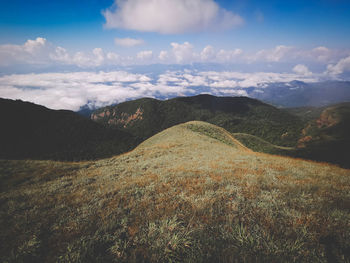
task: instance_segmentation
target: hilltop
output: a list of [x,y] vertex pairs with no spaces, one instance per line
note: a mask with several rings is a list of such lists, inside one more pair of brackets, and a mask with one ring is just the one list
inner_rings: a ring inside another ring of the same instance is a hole
[[309,107],[285,109],[279,109],[256,100],[243,97],[216,97],[208,95],[201,95],[192,97],[184,97],[163,101],[146,98],[127,102],[114,106],[106,107],[94,112],[91,116],[91,120],[71,111],[61,110],[53,110],[28,102],[0,99],[0,116],[2,120],[3,127],[0,132],[0,158],[11,159],[89,160],[104,158],[129,151],[156,133],[180,123],[195,120],[204,120],[224,128],[243,144],[254,151],[282,155],[333,163],[349,169],[350,158],[350,127],[350,103],[344,103],[318,108]]
[[91,119],[108,127],[116,127],[132,134],[138,138],[144,140],[165,129],[178,124],[193,120],[204,121],[217,125],[233,133],[237,132],[250,134],[261,138],[273,144],[284,146],[294,146],[299,138],[300,131],[303,127],[303,123],[299,118],[285,111],[251,98],[243,97],[217,97],[209,95],[199,95],[191,97],[181,97],[163,101],[147,98],[124,102],[114,106],[110,106],[99,109],[92,113]]
[[110,158],[92,162],[66,163],[47,161],[0,161],[0,176],[2,183],[0,199],[1,245],[0,254],[4,262],[214,262],[349,262],[350,236],[348,223],[350,219],[349,208],[350,176],[349,171],[330,165],[254,152],[239,143],[231,134],[220,127],[207,123],[197,121],[174,126],[159,133],[145,141],[131,152]]

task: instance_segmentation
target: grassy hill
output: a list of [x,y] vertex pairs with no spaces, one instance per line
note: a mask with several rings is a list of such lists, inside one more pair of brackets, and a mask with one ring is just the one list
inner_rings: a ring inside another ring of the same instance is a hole
[[343,103],[324,107],[316,108],[308,107],[287,109],[287,111],[299,117],[304,123],[304,129],[301,130],[300,137],[296,147],[283,147],[272,144],[258,137],[249,134],[241,133],[234,133],[233,136],[246,146],[254,151],[280,155],[290,156],[336,164],[346,168],[350,168],[350,103]]
[[1,120],[0,139],[0,158],[17,159],[26,159],[24,158],[39,159],[70,160],[79,160],[101,158],[121,153],[130,150],[137,143],[133,136],[124,131],[113,129],[109,129],[99,124],[81,116],[71,111],[61,110],[51,110],[39,105],[27,102],[0,99],[0,116]]
[[329,165],[253,152],[239,143],[231,134],[219,127],[203,122],[189,122],[165,130],[145,141],[131,152],[111,158],[92,162],[68,163],[48,161],[0,161],[1,192],[0,197],[0,256],[4,262],[254,262],[350,262],[350,212],[350,171]]
[[244,97],[216,97],[209,95],[199,95],[191,97],[183,97],[162,101],[148,98],[125,102],[114,106],[105,107],[94,112],[91,116],[92,119],[107,126],[117,127],[129,132],[142,140],[144,140],[161,131],[172,126],[189,121],[197,120],[204,121],[220,126],[230,132],[237,133],[245,133],[257,136],[273,144],[285,146],[294,146],[298,140],[300,132],[303,127],[303,122],[297,117],[285,111],[261,102],[257,100]]

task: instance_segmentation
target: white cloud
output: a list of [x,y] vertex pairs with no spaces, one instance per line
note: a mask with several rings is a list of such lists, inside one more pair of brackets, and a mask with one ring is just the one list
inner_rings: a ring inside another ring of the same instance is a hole
[[46,47],[47,42],[45,38],[38,37],[36,40],[27,40],[23,47],[27,52],[32,53],[40,52],[41,49]]
[[0,66],[12,66],[20,64],[35,65],[47,66],[58,65],[75,65],[79,67],[97,67],[107,62],[104,52],[101,48],[96,48],[89,52],[76,52],[75,54],[71,54],[64,48],[59,46],[55,46],[47,41],[45,38],[38,37],[34,40],[28,40],[22,45],[0,45]]
[[106,20],[106,27],[111,28],[118,28],[141,31],[152,32],[156,32],[164,34],[177,34],[187,32],[192,32],[201,31],[209,29],[213,29],[217,30],[230,28],[243,24],[243,19],[238,15],[219,7],[217,3],[212,0],[122,0],[115,0],[114,5],[103,13]]
[[284,73],[260,72],[251,73],[231,72],[221,72],[209,71],[207,72],[203,72],[197,73],[200,75],[208,79],[208,87],[219,88],[239,88],[260,87],[264,87],[267,83],[285,82],[289,82],[294,80],[298,80],[306,82],[314,82],[318,81],[318,78],[314,76],[307,76],[294,74]]
[[53,60],[54,61],[60,62],[66,64],[70,64],[71,62],[71,58],[69,54],[66,49],[63,48],[58,46],[58,48],[57,46],[53,52],[49,54],[49,58]]
[[115,44],[120,46],[127,47],[131,47],[140,45],[144,44],[144,40],[140,39],[126,38],[115,38],[114,40]]
[[4,66],[16,64],[43,64],[47,63],[49,59],[48,54],[52,48],[45,38],[38,37],[34,40],[28,40],[22,45],[15,45],[11,44],[5,45],[0,45],[0,66]]
[[248,96],[248,94],[246,90],[238,89],[214,89],[212,90],[213,94],[225,96]]
[[294,72],[299,75],[303,75],[307,76],[312,75],[312,72],[309,71],[308,67],[306,67],[306,66],[302,64],[297,64],[299,65],[296,65],[293,69]]
[[200,55],[202,61],[208,61],[214,59],[216,55],[215,52],[214,48],[211,46],[209,45],[205,47],[202,51]]
[[[14,99],[20,99],[33,102],[39,104],[55,109],[66,109],[77,110],[82,106],[88,104],[99,107],[141,97],[173,96],[188,95],[199,93],[205,90],[214,95],[230,95],[247,96],[247,87],[254,87],[265,88],[269,83],[282,82],[289,82],[295,80],[310,82],[318,81],[317,77],[310,75],[269,73],[269,72],[246,73],[234,72],[219,72],[213,71],[201,72],[186,70],[182,71],[169,71],[164,73],[153,79],[144,74],[135,74],[124,71],[100,72],[49,73],[33,74],[19,74],[7,75],[0,77],[0,97]],[[95,50],[96,56],[100,55],[100,50]]]
[[294,48],[290,46],[278,45],[280,46],[276,46],[274,49],[262,50],[258,51],[256,54],[251,56],[250,59],[250,60],[255,61],[261,61],[274,62],[278,62],[280,61],[289,55],[291,55],[291,54],[294,49]]
[[229,62],[233,63],[237,61],[238,57],[239,59],[240,57],[243,52],[241,49],[229,50],[225,50],[221,49],[217,54],[216,56],[219,62]]
[[153,52],[150,50],[146,50],[148,51],[142,51],[137,54],[137,58],[141,60],[148,60],[152,59],[153,55]]
[[171,43],[172,49],[172,53],[174,57],[176,62],[181,64],[184,63],[190,63],[194,60],[195,56],[194,49],[192,45],[188,42],[183,43],[185,44]]
[[182,75],[182,76],[188,84],[186,85],[189,86],[208,86],[208,83],[205,77],[198,75],[186,73]]
[[[11,69],[15,72],[17,68],[24,68],[25,66],[32,71],[48,68],[55,68],[63,70],[72,66],[87,69],[101,69],[106,66],[119,66],[142,65],[155,63],[172,64],[215,63],[227,63],[232,65],[243,64],[249,65],[254,70],[264,62],[265,70],[270,70],[268,65],[279,70],[278,63],[283,63],[283,71],[295,65],[309,65],[320,71],[322,67],[328,66],[327,74],[336,75],[348,70],[347,62],[350,55],[350,50],[341,50],[331,49],[321,46],[310,49],[303,49],[281,45],[271,49],[265,49],[254,52],[248,52],[238,48],[230,50],[221,49],[217,51],[214,46],[208,45],[201,50],[196,49],[190,42],[178,43],[172,42],[167,50],[163,50],[156,54],[151,50],[142,51],[133,55],[123,55],[109,52],[97,47],[89,51],[84,51],[72,52],[60,46],[56,46],[45,39],[45,38],[39,37],[33,40],[28,40],[21,45],[0,45],[0,68],[5,68],[7,72]],[[304,69],[300,69],[298,74],[310,74]]]
[[333,75],[338,75],[343,73],[346,71],[350,71],[350,56],[347,57],[342,59],[335,64],[331,64],[327,66],[327,73]]
[[311,55],[319,61],[326,62],[330,60],[332,56],[332,51],[329,49],[323,46],[319,46],[311,50]]
[[168,59],[168,52],[163,50],[161,51],[160,52],[158,58],[162,61],[164,61]]
[[102,49],[100,48],[96,48],[92,50],[91,54],[83,52],[78,52],[73,55],[66,63],[67,64],[77,65],[77,66],[82,68],[97,67],[102,65],[105,61],[105,55]]
[[53,109],[64,109],[77,110],[82,106],[88,103],[99,107],[124,101],[128,99],[143,97],[153,97],[160,94],[165,95],[179,95],[185,92],[191,92],[192,90],[182,86],[177,85],[155,84],[150,83],[153,80],[146,75],[129,73],[124,71],[106,72],[99,72],[52,73],[30,74],[19,74],[7,75],[0,77],[0,97],[14,99],[20,99],[43,105]]
[[120,58],[121,57],[117,54],[113,52],[108,52],[106,56],[107,60],[111,61],[111,62],[115,61],[113,62],[118,62]]
[[210,84],[211,87],[218,88],[234,88],[238,86],[238,85],[237,81],[233,80],[224,80],[220,81],[217,81]]

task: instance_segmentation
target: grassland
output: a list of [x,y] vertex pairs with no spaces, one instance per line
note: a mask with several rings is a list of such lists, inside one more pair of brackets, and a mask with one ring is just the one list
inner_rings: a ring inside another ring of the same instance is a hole
[[241,144],[223,129],[203,122],[190,122],[169,128],[145,141],[131,152],[118,156],[93,162],[68,163],[47,161],[0,161],[1,192],[0,197],[0,253],[2,262],[317,262],[350,262],[350,171],[331,165],[253,152]]

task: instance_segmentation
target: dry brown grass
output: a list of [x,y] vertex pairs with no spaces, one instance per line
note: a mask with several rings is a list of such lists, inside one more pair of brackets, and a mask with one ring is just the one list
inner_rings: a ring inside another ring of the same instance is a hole
[[[186,123],[169,129],[147,140],[133,151],[123,155],[90,163],[63,163],[27,161],[1,162],[1,178],[7,186],[0,194],[1,208],[1,243],[5,244],[1,249],[1,254],[5,260],[15,262],[45,261],[80,262],[139,262],[143,261],[160,262],[176,261],[181,262],[211,262],[215,260],[221,262],[326,262],[332,259],[339,261],[349,260],[350,238],[350,170],[313,162],[253,152],[238,146],[231,146],[227,134],[208,136],[188,128]],[[208,132],[221,132],[215,126],[199,122],[190,122],[201,130]],[[15,179],[19,173],[21,180]]]

